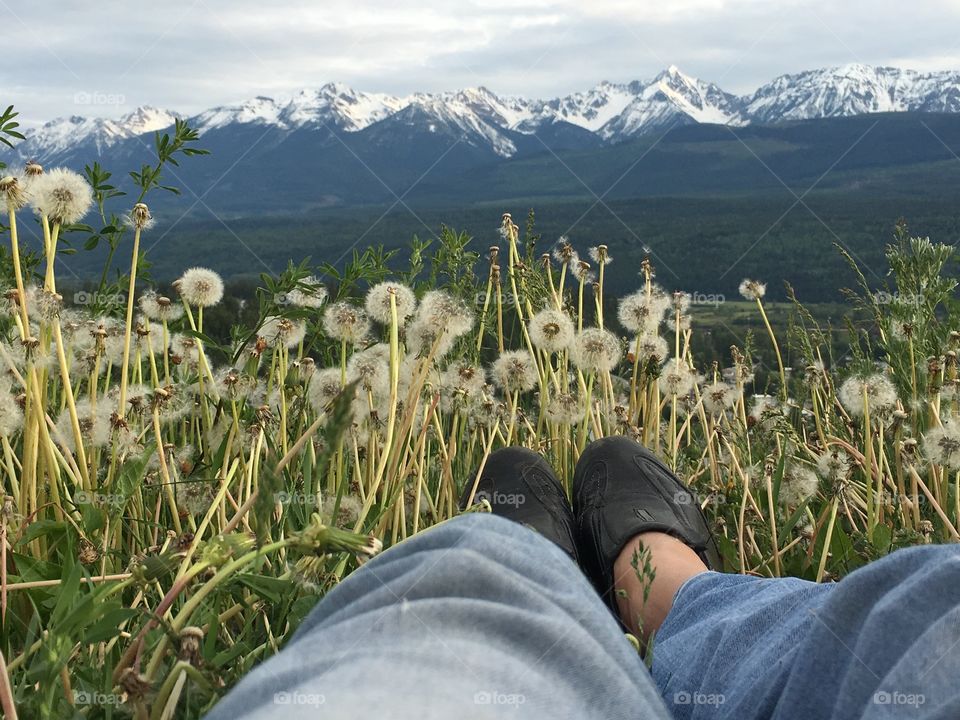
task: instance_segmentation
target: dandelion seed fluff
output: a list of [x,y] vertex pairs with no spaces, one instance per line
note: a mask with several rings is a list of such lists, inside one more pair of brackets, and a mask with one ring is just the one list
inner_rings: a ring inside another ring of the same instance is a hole
[[341,380],[342,372],[340,368],[327,368],[316,371],[311,378],[307,394],[308,401],[316,413],[325,413],[333,402],[343,390],[344,385]]
[[552,309],[545,309],[533,315],[529,323],[529,333],[532,344],[539,349],[549,352],[557,352],[570,348],[575,336],[575,328],[572,320],[566,313]]
[[747,300],[755,301],[763,298],[766,291],[766,285],[758,280],[744,279],[739,286],[739,293]]
[[59,168],[35,177],[29,184],[30,203],[38,215],[46,215],[51,223],[70,224],[77,222],[85,216],[93,204],[93,192],[91,187],[81,175],[69,169]]
[[787,506],[794,507],[816,494],[819,482],[816,472],[805,465],[791,462],[786,465],[779,489],[779,502]]
[[585,413],[584,403],[576,393],[567,392],[551,396],[546,409],[547,417],[555,423],[562,425],[575,425],[584,419]]
[[665,359],[670,355],[669,345],[665,339],[655,332],[647,332],[639,335],[632,345],[632,348],[641,362],[653,359],[660,361]]
[[286,294],[286,301],[295,306],[315,309],[321,307],[326,301],[328,297],[328,292],[319,279],[315,276],[309,276],[299,281],[296,287]]
[[354,353],[350,358],[347,365],[347,373],[348,381],[358,381],[362,390],[377,395],[384,395],[390,392],[390,346],[384,343],[379,343],[359,352]]
[[817,470],[824,479],[833,484],[839,484],[845,482],[849,476],[853,464],[845,451],[836,447],[821,454],[817,458]]
[[864,394],[866,394],[868,409],[873,413],[883,414],[893,410],[897,403],[898,398],[896,389],[892,382],[883,374],[878,373],[868,376],[851,376],[844,381],[838,391],[838,399],[850,415],[856,417],[862,417],[864,413]]
[[702,390],[702,396],[704,407],[710,415],[718,415],[733,408],[741,397],[742,393],[736,386],[720,381],[718,381],[706,386]]
[[640,333],[655,332],[663,320],[671,300],[659,286],[652,286],[649,295],[645,289],[639,290],[621,299],[618,306],[618,318],[622,326],[627,330],[634,333]]
[[16,399],[10,391],[8,387],[0,387],[0,436],[9,439],[22,428],[23,422],[23,413],[21,408]]
[[538,382],[538,371],[535,361],[528,351],[504,351],[493,364],[491,371],[492,376],[496,384],[508,392],[522,392],[532,389]]
[[571,357],[575,365],[582,370],[593,372],[609,372],[616,366],[622,356],[622,346],[617,336],[606,330],[595,328],[590,328],[581,332],[574,340]]
[[696,374],[684,361],[680,361],[675,358],[671,358],[664,364],[658,381],[662,393],[669,397],[675,396],[679,397],[688,395],[693,389],[696,379]]
[[200,307],[208,307],[216,305],[222,300],[224,293],[224,284],[220,275],[213,271],[205,268],[196,267],[187,270],[176,283],[177,290],[189,305]]
[[345,302],[337,302],[326,307],[323,316],[323,325],[325,333],[331,338],[353,344],[359,343],[368,335],[371,326],[369,318],[362,309]]
[[923,436],[923,447],[926,458],[932,463],[951,469],[960,468],[960,423],[954,420],[948,420],[938,427],[931,428]]
[[8,211],[15,211],[20,209],[26,205],[29,199],[26,187],[16,176],[5,176],[0,179],[0,201]]
[[439,290],[433,290],[426,293],[422,299],[417,317],[417,321],[429,327],[441,328],[453,338],[459,337],[467,333],[472,329],[474,322],[474,315],[470,308],[460,299],[445,291]]
[[369,316],[381,324],[390,325],[392,321],[391,295],[394,299],[399,327],[403,327],[408,317],[412,316],[416,309],[416,298],[412,290],[403,284],[392,282],[382,282],[372,287],[367,293],[365,301],[365,307]]
[[296,348],[306,336],[306,326],[305,321],[277,316],[267,316],[258,332],[258,336],[262,338],[270,345],[275,347],[284,346],[288,348]]

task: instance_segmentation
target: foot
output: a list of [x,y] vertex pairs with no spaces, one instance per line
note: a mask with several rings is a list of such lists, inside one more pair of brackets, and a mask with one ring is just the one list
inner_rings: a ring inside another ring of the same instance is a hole
[[494,514],[526,525],[563,549],[574,561],[578,562],[572,510],[563,489],[549,464],[538,454],[528,449],[519,447],[507,447],[492,453],[485,464],[475,491],[472,481],[467,483],[459,503],[462,510],[485,501],[489,504]]
[[[631,540],[644,533],[668,535],[688,547],[707,569],[720,569],[721,561],[706,520],[695,496],[660,460],[640,444],[626,437],[614,436],[595,441],[586,448],[577,465],[574,478],[574,511],[581,562],[585,572],[612,609],[618,611],[615,589],[615,564]],[[632,574],[637,574],[627,561],[627,566]]]
[[[658,630],[672,607],[676,592],[690,578],[709,569],[694,550],[673,536],[659,532],[644,532],[630,539],[623,548],[614,563],[614,591],[619,616],[624,625],[637,637],[645,640]],[[638,573],[635,564],[642,568],[647,561],[653,570],[652,578]]]

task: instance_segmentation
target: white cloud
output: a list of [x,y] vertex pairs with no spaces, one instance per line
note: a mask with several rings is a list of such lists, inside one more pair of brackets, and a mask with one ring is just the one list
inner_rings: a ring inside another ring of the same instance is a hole
[[[590,87],[601,79],[620,81],[649,78],[671,63],[734,92],[745,92],[781,73],[850,62],[907,66],[922,69],[957,68],[960,63],[960,42],[953,31],[960,19],[960,4],[949,0],[916,0],[906,12],[902,3],[888,0],[776,0],[435,0],[428,2],[405,0],[299,0],[268,4],[255,0],[184,0],[159,4],[104,0],[95,4],[51,0],[27,4],[0,3],[4,63],[0,69],[1,103],[13,102],[31,121],[69,114],[114,115],[147,103],[190,112],[260,94],[282,96],[335,79],[364,89],[400,93],[484,85],[498,92],[550,96]],[[125,106],[75,106],[72,99],[78,91],[123,98]]]

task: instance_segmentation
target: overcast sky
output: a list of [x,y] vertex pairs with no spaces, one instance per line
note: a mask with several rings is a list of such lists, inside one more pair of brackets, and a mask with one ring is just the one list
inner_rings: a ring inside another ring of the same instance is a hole
[[343,0],[166,0],[159,2],[52,0],[0,0],[0,105],[15,104],[29,123],[71,114],[117,116],[145,103],[189,113],[258,95],[284,98],[297,90],[337,80],[364,90],[400,94],[484,85],[499,93],[550,97],[588,88],[601,80],[624,81],[649,78],[671,64],[735,93],[746,93],[779,74],[852,62],[893,65],[923,70],[960,69],[960,2],[954,0],[729,0],[449,0],[442,2]]

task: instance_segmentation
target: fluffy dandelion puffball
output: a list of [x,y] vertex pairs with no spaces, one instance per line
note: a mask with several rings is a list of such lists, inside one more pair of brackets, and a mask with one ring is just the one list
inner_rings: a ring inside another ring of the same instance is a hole
[[324,332],[331,338],[354,344],[364,339],[370,331],[370,321],[365,312],[361,309],[346,302],[338,302],[327,306],[324,312],[323,319]]
[[926,458],[932,463],[951,469],[960,468],[960,423],[954,420],[948,420],[938,427],[931,428],[923,436],[923,447]]
[[492,375],[496,383],[507,392],[523,392],[531,389],[538,383],[538,371],[534,360],[528,351],[518,350],[520,351],[504,351],[492,365]]
[[417,322],[437,331],[442,331],[454,339],[467,333],[472,329],[474,322],[474,314],[462,300],[445,291],[439,290],[430,290],[423,296],[417,316]]
[[29,188],[30,202],[37,214],[46,216],[51,223],[70,224],[77,222],[85,216],[93,204],[93,192],[91,187],[79,173],[63,168],[57,168],[47,173],[37,176],[30,181]]
[[819,482],[816,472],[803,464],[793,462],[786,465],[781,482],[779,492],[779,503],[792,507],[798,505],[816,493]]
[[710,415],[717,415],[733,408],[740,399],[742,392],[734,385],[721,381],[717,381],[701,389],[704,407]]
[[659,286],[651,286],[650,290],[644,289],[639,290],[621,299],[618,308],[618,319],[623,327],[632,333],[639,333],[656,332],[664,318],[666,312],[671,303],[671,299]]
[[0,415],[0,437],[8,438],[12,436],[21,429],[23,422],[23,412],[16,400],[5,380],[0,380]]
[[9,211],[16,211],[23,207],[28,201],[28,196],[26,190],[25,184],[20,182],[19,178],[15,176],[5,176],[0,179],[0,204]]
[[632,345],[632,349],[636,354],[638,361],[643,362],[652,359],[659,361],[667,358],[670,353],[669,347],[667,341],[655,332],[646,332],[639,334]]
[[659,379],[660,391],[667,396],[686,396],[692,391],[697,379],[694,371],[683,361],[672,358],[663,365]]
[[622,346],[617,336],[606,330],[595,328],[591,328],[582,331],[574,340],[572,351],[572,359],[575,365],[582,370],[593,372],[609,372],[616,366],[622,356]]
[[309,276],[299,281],[296,287],[286,294],[285,299],[289,304],[300,307],[316,309],[322,306],[326,301],[328,297],[328,291],[316,276]]
[[766,290],[766,284],[756,280],[748,279],[744,279],[739,286],[739,293],[747,300],[755,301],[764,297]]
[[368,315],[376,321],[385,325],[390,325],[392,321],[392,309],[391,296],[396,307],[398,326],[402,327],[408,317],[412,316],[416,308],[416,298],[412,290],[403,284],[392,282],[383,282],[371,287],[366,296],[365,307]]
[[176,303],[152,290],[148,290],[142,294],[139,300],[140,309],[148,319],[159,322],[171,322],[177,320],[182,316],[184,311],[182,305]]
[[892,411],[896,406],[898,398],[896,389],[892,382],[883,374],[877,373],[867,376],[852,376],[843,382],[838,391],[838,397],[842,405],[852,416],[863,417],[865,409],[865,397],[867,409],[871,412],[883,414]]
[[551,396],[546,409],[547,417],[552,421],[561,425],[573,425],[583,420],[585,413],[584,404],[576,393],[566,392]]
[[257,335],[262,338],[270,345],[276,347],[283,346],[289,348],[297,347],[306,335],[306,325],[304,321],[291,319],[279,316],[267,316]]
[[569,348],[574,339],[575,331],[573,321],[566,313],[552,309],[544,309],[537,313],[530,319],[529,326],[530,339],[533,345],[539,349],[549,352],[558,352]]
[[216,305],[222,300],[224,293],[224,282],[218,273],[206,268],[196,267],[187,270],[175,284],[178,291],[183,298],[189,304],[196,307],[208,307]]
[[310,404],[317,413],[325,413],[343,389],[342,372],[341,368],[326,368],[315,372],[311,378],[307,393],[307,397]]

